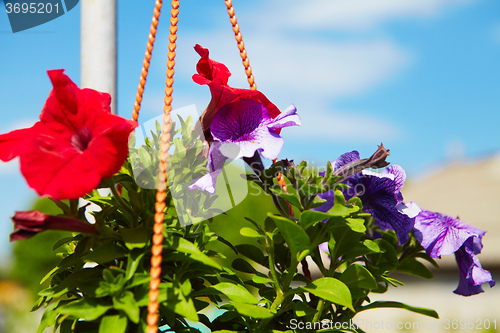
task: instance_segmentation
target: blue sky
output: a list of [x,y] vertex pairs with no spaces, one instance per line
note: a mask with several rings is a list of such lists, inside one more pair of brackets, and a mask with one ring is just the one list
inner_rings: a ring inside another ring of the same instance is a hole
[[[238,18],[258,88],[282,110],[294,102],[303,120],[303,127],[285,129],[282,133],[286,141],[280,157],[323,164],[347,151],[359,150],[362,156],[369,156],[382,141],[391,151],[390,162],[403,166],[410,176],[420,175],[445,162],[450,155],[478,159],[500,151],[500,60],[500,2],[493,0],[312,0],[307,2],[278,0],[274,1],[234,1]],[[4,6],[0,0],[0,132],[30,126],[36,121],[51,87],[45,70],[63,67],[74,82],[79,83],[80,31],[80,6],[59,18],[40,26],[15,34],[11,32]],[[212,58],[226,64],[233,74],[228,84],[238,87],[248,86],[223,1],[181,1],[173,107],[178,108],[194,103],[201,112],[211,99],[207,87],[195,85],[191,79],[198,57],[192,47],[197,43],[210,49]],[[154,1],[119,0],[118,13],[118,113],[126,118],[130,117],[150,25]],[[25,210],[36,197],[19,174],[17,162],[0,164],[1,201],[0,214],[0,260],[6,257],[8,236],[13,228],[9,218],[15,210]],[[168,29],[168,10],[163,10],[141,114],[144,121],[162,113]]]

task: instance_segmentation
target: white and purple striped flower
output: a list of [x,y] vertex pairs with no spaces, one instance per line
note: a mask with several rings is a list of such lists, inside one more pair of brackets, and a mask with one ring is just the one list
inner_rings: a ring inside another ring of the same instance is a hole
[[[405,171],[399,165],[391,165],[379,173],[368,170],[364,170],[353,175],[345,179],[343,183],[349,185],[350,189],[342,189],[346,201],[355,196],[360,198],[363,204],[363,210],[373,216],[377,225],[385,229],[391,229],[395,231],[401,245],[405,243],[409,240],[409,234],[413,228],[414,219],[403,213],[401,208],[404,208],[403,199],[400,191],[404,184],[406,177]],[[350,163],[358,161],[360,159],[358,151],[353,151],[342,155],[335,161],[331,163],[335,172],[343,167],[345,168]],[[332,208],[334,201],[334,195],[333,190],[319,195],[319,197],[328,201],[317,210],[325,212]]]
[[484,292],[480,284],[488,282],[492,288],[495,284],[489,271],[483,269],[476,255],[480,253],[482,248],[482,237],[486,232],[469,225],[458,219],[442,214],[420,209],[415,203],[411,202],[406,205],[419,214],[415,216],[414,236],[417,240],[432,258],[441,258],[442,255],[450,255],[454,254],[460,271],[460,280],[459,285],[454,292],[460,295],[469,296]]
[[257,150],[264,158],[272,160],[277,158],[284,144],[284,139],[279,136],[279,130],[285,127],[301,125],[301,121],[293,104],[275,118],[271,118],[267,109],[260,103],[251,99],[241,99],[221,107],[214,117],[210,126],[211,133],[214,140],[210,148],[208,162],[209,173],[199,179],[188,188],[192,189],[199,188],[214,194],[216,180],[221,171],[227,159],[235,159],[253,156]]

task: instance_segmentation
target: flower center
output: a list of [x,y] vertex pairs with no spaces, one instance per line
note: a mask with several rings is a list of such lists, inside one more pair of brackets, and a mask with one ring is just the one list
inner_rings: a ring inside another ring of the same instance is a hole
[[72,144],[78,151],[83,152],[87,149],[88,145],[92,139],[92,134],[89,128],[80,128],[71,138],[71,142]]

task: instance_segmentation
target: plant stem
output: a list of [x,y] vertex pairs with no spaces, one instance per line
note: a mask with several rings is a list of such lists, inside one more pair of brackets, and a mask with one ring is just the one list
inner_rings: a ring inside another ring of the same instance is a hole
[[136,227],[136,222],[135,215],[131,208],[130,208],[119,194],[116,188],[114,180],[110,177],[110,185],[109,187],[113,195],[113,196],[117,202],[126,212],[130,214],[132,222],[132,227]]
[[269,255],[269,266],[270,272],[278,294],[282,293],[277,273],[275,269],[274,247],[273,240],[266,236],[266,249]]
[[312,321],[313,323],[318,321],[321,316],[321,314],[323,307],[325,303],[324,299],[322,299],[320,298],[318,302],[317,309],[316,307],[316,312],[314,316]]

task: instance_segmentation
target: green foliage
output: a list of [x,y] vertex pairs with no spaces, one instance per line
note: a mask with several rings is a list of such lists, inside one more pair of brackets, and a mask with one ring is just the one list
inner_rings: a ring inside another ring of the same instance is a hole
[[[32,292],[35,297],[43,287],[40,282],[47,271],[57,265],[60,259],[52,250],[53,244],[64,237],[71,236],[71,232],[56,231],[52,230],[50,231],[38,234],[31,238],[23,241],[14,243],[12,249],[13,261],[14,265],[10,274],[10,278],[21,283],[25,287]],[[43,198],[36,201],[32,207],[35,210],[40,210],[53,215],[61,214],[61,210],[48,198]]]
[[[434,317],[434,311],[394,302],[370,302],[369,292],[385,292],[391,284],[396,286],[401,283],[390,276],[396,271],[428,278],[430,273],[419,260],[431,260],[413,238],[406,244],[399,245],[393,232],[376,229],[369,214],[364,213],[361,201],[357,198],[346,201],[341,191],[334,191],[334,206],[325,213],[310,210],[324,203],[317,195],[344,187],[329,165],[323,176],[303,162],[296,167],[285,160],[274,164],[259,175],[248,174],[249,194],[241,204],[221,215],[214,206],[217,198],[198,189],[191,191],[186,187],[206,172],[203,145],[192,128],[192,119],[180,120],[181,129],[173,127],[171,144],[174,148],[169,165],[164,227],[163,257],[159,301],[160,326],[175,332],[200,332],[192,326],[197,322],[213,332],[289,332],[290,320],[347,322],[359,312],[382,307],[400,308]],[[48,284],[33,309],[45,306],[39,332],[50,326],[60,328],[60,332],[144,332],[146,327],[153,216],[155,201],[156,167],[159,163],[160,125],[143,146],[131,149],[131,157],[116,176],[102,182],[100,187],[111,189],[112,195],[103,196],[96,190],[84,197],[102,209],[93,213],[99,233],[95,235],[74,234],[57,240],[54,249],[61,259],[43,280]],[[73,204],[58,203],[65,215],[85,219],[84,209],[79,209]],[[318,245],[328,243],[330,260],[322,259]],[[310,276],[306,260],[315,264],[320,276]],[[287,187],[286,193],[276,181],[278,173],[282,174]],[[134,172],[139,165],[143,172]],[[372,237],[376,231],[381,237]],[[216,311],[211,317],[205,314]]]

